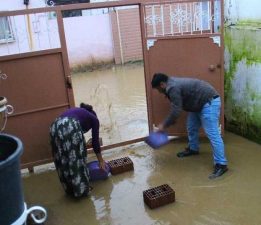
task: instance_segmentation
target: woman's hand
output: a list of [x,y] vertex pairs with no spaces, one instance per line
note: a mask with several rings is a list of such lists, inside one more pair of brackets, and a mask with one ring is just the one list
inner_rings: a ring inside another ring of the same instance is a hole
[[106,170],[106,164],[104,160],[102,159],[103,160],[99,161],[100,168],[104,170]]
[[97,158],[99,162],[99,165],[101,169],[106,170],[106,164],[103,158],[102,157],[101,153],[99,153],[98,155],[97,153]]

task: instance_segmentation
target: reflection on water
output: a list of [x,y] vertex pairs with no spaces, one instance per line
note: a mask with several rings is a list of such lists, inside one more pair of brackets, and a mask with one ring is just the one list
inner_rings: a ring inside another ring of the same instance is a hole
[[[97,70],[92,72],[80,73],[74,74],[72,78],[74,94],[76,106],[77,106],[82,102],[92,104],[99,118],[101,127],[100,128],[100,135],[103,139],[103,144],[106,145],[134,139],[146,136],[148,133],[148,124],[146,98],[145,90],[144,71],[143,65],[137,63],[132,65],[120,66],[116,66],[110,69]],[[90,131],[86,136],[86,138],[90,138]]]
[[[261,169],[260,160],[261,156],[260,145],[230,133],[226,132],[225,137],[227,155],[230,160],[228,172],[223,176],[215,180],[209,180],[208,176],[213,167],[211,159],[212,153],[210,144],[206,142],[201,142],[200,155],[183,159],[177,158],[175,154],[186,146],[186,142],[171,142],[167,145],[157,150],[150,149],[145,143],[135,144],[103,152],[103,156],[106,161],[117,158],[129,156],[134,164],[134,170],[116,175],[112,175],[106,180],[91,183],[93,189],[87,198],[76,200],[66,196],[58,178],[56,171],[35,175],[31,174],[23,179],[25,202],[29,205],[39,204],[48,210],[48,218],[45,225],[170,225],[261,225],[260,213],[261,197],[261,181],[260,177]],[[176,196],[176,201],[168,205],[151,210],[143,202],[143,191],[166,183],[174,189]],[[97,160],[93,153],[87,160]]]

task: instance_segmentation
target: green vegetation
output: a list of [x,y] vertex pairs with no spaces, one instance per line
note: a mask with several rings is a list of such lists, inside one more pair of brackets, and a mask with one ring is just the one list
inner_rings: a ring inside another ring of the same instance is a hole
[[[116,65],[115,64],[113,61],[101,61],[91,60],[91,62],[89,62],[78,64],[70,68],[72,74],[88,72],[91,72],[95,70],[109,69],[113,67]],[[124,64],[124,66],[139,65],[143,65],[143,60],[138,60],[136,61],[129,61]],[[115,66],[117,66],[123,66],[120,64],[118,65]]]
[[238,64],[243,61],[248,68],[258,65],[261,67],[261,38],[259,29],[261,29],[261,21],[241,21],[234,26],[227,27],[225,30],[225,34],[224,38],[225,42],[225,48],[229,55],[229,62],[227,62],[227,67],[225,73],[225,101],[226,107],[230,110],[226,110],[226,129],[246,137],[255,141],[261,143],[261,94],[252,88],[246,80],[244,91],[244,98],[243,102],[236,102],[233,96],[232,84],[234,80],[235,76],[238,71]]
[[97,61],[93,59],[90,61],[92,62],[80,63],[76,65],[71,67],[70,69],[72,74],[78,73],[89,72],[96,70],[107,68],[111,68],[114,64],[113,61]]

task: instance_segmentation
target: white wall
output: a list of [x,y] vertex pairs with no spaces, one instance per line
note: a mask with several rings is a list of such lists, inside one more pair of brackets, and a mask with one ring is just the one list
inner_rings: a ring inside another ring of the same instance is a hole
[[225,0],[225,18],[231,23],[235,24],[237,21],[242,20],[260,20],[261,18],[261,1],[259,0]]
[[226,0],[225,9],[227,25],[225,29],[225,100],[225,113],[227,124],[227,129],[258,142],[261,143],[261,90],[260,86],[261,78],[261,32],[260,28],[261,20],[261,0]]
[[[70,66],[75,65],[78,63],[88,63],[94,60],[97,61],[111,61],[114,59],[113,50],[113,44],[109,14],[101,14],[102,10],[92,11],[92,16],[88,16],[88,11],[82,13],[86,16],[76,17],[64,18],[64,22],[67,46],[69,56]],[[12,42],[0,44],[0,56],[48,49],[60,47],[59,38],[56,19],[49,19],[49,13],[42,13],[40,14],[34,14],[29,17],[25,16],[18,16],[10,17],[12,27],[15,38]],[[27,7],[23,4],[23,0],[12,0],[8,1],[4,0],[0,0],[0,11],[24,9]],[[45,7],[45,0],[30,0],[29,7],[27,8]],[[30,45],[32,48],[30,51]]]
[[53,19],[50,20],[48,17],[48,13],[40,13],[36,14],[26,15],[13,16],[9,17],[9,19],[13,33],[14,38],[8,42],[2,42],[0,45],[0,56],[10,55],[35,51],[50,49],[55,48],[59,48],[60,46],[59,34],[58,30],[57,21]]
[[93,58],[96,61],[110,61],[114,59],[113,50],[113,43],[111,31],[110,21],[109,14],[102,14],[104,15],[86,16],[67,18],[64,19],[65,31],[67,46],[69,57],[70,65],[75,65],[79,63],[86,63],[92,62]]
[[[26,9],[26,7],[23,0],[0,0],[0,11],[10,11],[15,10]],[[29,0],[29,3],[28,8],[35,8],[44,7],[45,5],[45,1],[43,0]]]

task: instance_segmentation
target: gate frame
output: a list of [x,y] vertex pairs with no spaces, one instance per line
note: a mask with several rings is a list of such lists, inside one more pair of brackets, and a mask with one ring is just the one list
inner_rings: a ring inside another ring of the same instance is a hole
[[[3,61],[21,58],[32,57],[47,54],[61,52],[64,70],[65,79],[70,86],[71,80],[68,56],[66,42],[63,18],[62,16],[62,12],[68,10],[94,9],[127,6],[139,6],[140,27],[141,31],[142,48],[144,64],[144,72],[148,118],[149,131],[153,131],[152,110],[152,104],[150,100],[151,96],[149,74],[148,56],[147,45],[147,39],[145,36],[144,7],[148,4],[180,3],[184,3],[197,2],[196,0],[151,0],[126,0],[122,1],[117,1],[94,3],[85,3],[55,6],[40,8],[36,8],[4,12],[0,12],[0,17],[9,16],[13,16],[37,13],[56,12],[61,47],[48,50],[44,50],[4,56],[0,56],[0,62]],[[224,30],[224,0],[220,0],[221,8],[221,26],[220,33],[206,34],[176,37],[177,36],[169,37],[174,39],[179,38],[210,37],[211,36],[220,36],[221,44],[221,51],[224,52],[224,40],[223,36]],[[142,141],[144,141],[145,137],[135,139],[105,146],[102,146],[101,149],[104,150],[122,146]],[[22,165],[22,168],[27,168],[32,169],[33,166],[51,162],[52,158],[50,159],[44,159],[39,161],[27,163]],[[67,92],[69,101],[69,106],[74,106],[75,104],[73,96],[73,90],[67,88]],[[221,79],[224,84],[224,64],[223,66],[224,58],[224,54],[221,54]],[[209,1],[209,0],[199,0],[198,2],[202,2]],[[164,39],[164,37],[157,37],[157,39]],[[222,104],[222,111],[224,111],[224,104]],[[92,149],[88,149],[88,152],[93,152]],[[212,4],[215,0],[210,0]],[[223,99],[224,93],[221,93]],[[12,115],[17,116],[18,114]]]
[[[220,58],[221,63],[220,68],[220,77],[222,85],[223,84],[222,88],[222,92],[220,93],[222,101],[224,103],[224,0],[219,0],[220,8],[220,32],[216,33],[194,34],[192,36],[191,34],[179,36],[157,37],[149,37],[151,38],[146,37],[146,33],[145,22],[141,22],[141,28],[143,52],[144,57],[145,73],[145,77],[146,87],[150,87],[151,85],[151,80],[147,78],[149,78],[149,54],[147,48],[147,40],[154,39],[160,40],[173,39],[184,39],[203,38],[215,36],[220,36],[220,48],[221,53]],[[203,2],[211,2],[212,5],[214,5],[215,0],[165,0],[161,1],[154,0],[152,1],[142,1],[140,8],[140,18],[145,18],[145,14],[144,9],[146,5],[168,4],[169,3],[180,3]],[[153,118],[152,105],[152,101],[148,101],[148,99],[151,99],[151,92],[146,88],[147,102],[148,111],[149,125],[149,130],[152,131],[153,129]],[[221,106],[221,118],[220,116],[221,122],[221,132],[224,136],[224,105],[223,103]],[[213,8],[212,7],[211,11],[213,15]],[[205,135],[200,134],[201,137]],[[178,136],[182,138],[185,136]],[[212,29],[213,27],[213,21],[212,23]]]

